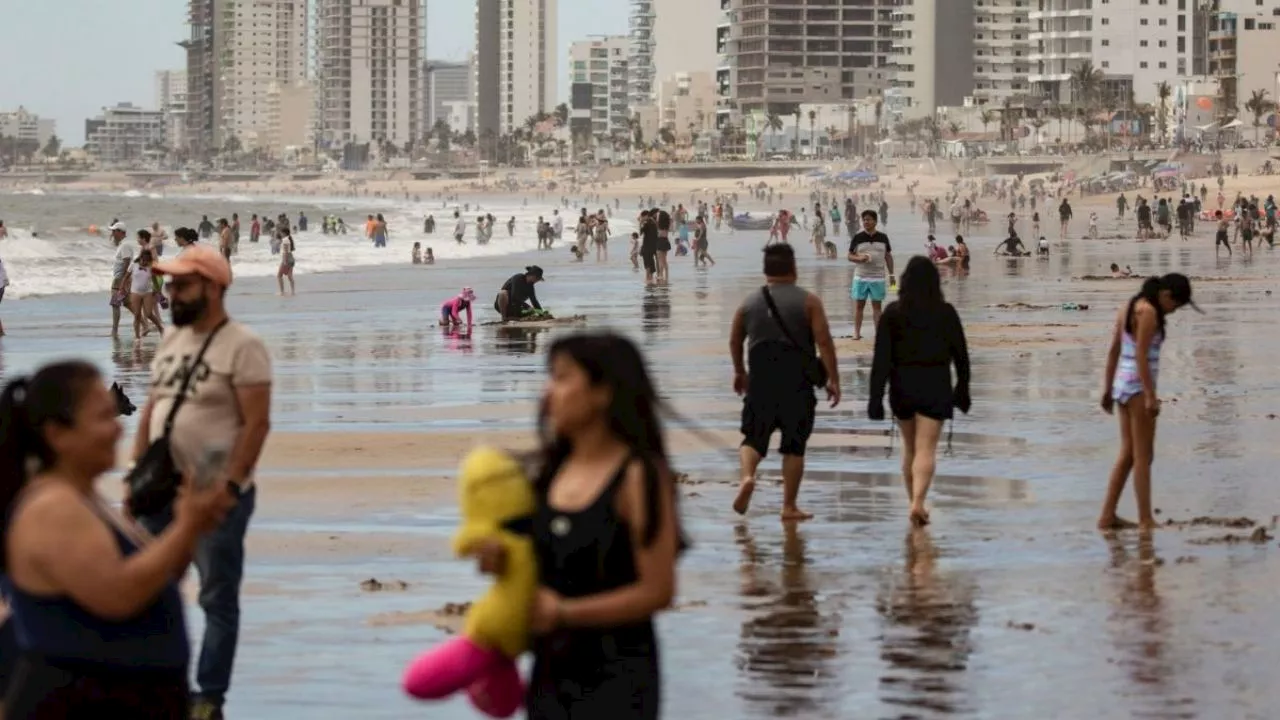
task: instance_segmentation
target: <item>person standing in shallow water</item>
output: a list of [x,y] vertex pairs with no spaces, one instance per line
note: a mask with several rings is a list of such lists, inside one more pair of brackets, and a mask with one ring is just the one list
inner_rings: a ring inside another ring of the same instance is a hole
[[1136,527],[1134,523],[1117,516],[1118,503],[1130,473],[1134,475],[1134,488],[1138,512],[1137,528],[1152,529],[1156,526],[1151,499],[1151,466],[1154,460],[1154,440],[1160,405],[1157,390],[1160,350],[1165,339],[1165,318],[1186,304],[1199,311],[1192,299],[1190,280],[1182,274],[1173,273],[1160,277],[1151,277],[1144,281],[1140,291],[1122,308],[1117,317],[1108,354],[1101,405],[1105,413],[1118,415],[1121,445],[1119,455],[1110,475],[1107,492],[1098,525],[1099,529],[1108,530]]
[[[798,507],[798,494],[804,471],[804,454],[814,426],[817,400],[805,366],[820,361],[813,356],[818,349],[827,375],[826,391],[832,408],[837,406],[841,398],[835,349],[824,307],[819,297],[797,286],[795,252],[790,244],[775,244],[764,248],[764,272],[768,285],[748,296],[735,315],[730,334],[730,352],[734,369],[733,390],[744,399],[741,423],[740,486],[732,508],[739,514],[747,513],[759,464],[766,455],[773,432],[780,431],[784,493],[781,515],[783,520],[805,520],[813,516]],[[748,345],[750,376],[744,358],[744,344]]]
[[[629,340],[609,333],[572,335],[554,342],[548,356],[548,375],[539,418],[540,437],[546,438],[534,482],[538,503],[531,522],[540,583],[531,614],[533,666],[528,683],[526,710],[529,720],[657,720],[661,707],[659,646],[652,619],[674,602],[677,557],[684,548],[675,488],[658,415],[658,397],[640,352]],[[505,559],[501,543],[485,541],[476,553],[482,572],[500,572]]]
[[[945,301],[936,264],[924,257],[916,256],[911,259],[904,271],[898,299],[886,308],[877,327],[867,414],[871,420],[885,420],[883,397],[888,384],[890,408],[901,430],[903,452],[902,467],[904,483],[910,505],[910,520],[916,527],[928,524],[930,516],[924,504],[936,470],[936,451],[943,424],[952,418],[955,408],[967,414],[970,407],[970,367],[964,330],[954,307]],[[955,364],[956,381],[953,389],[950,367]]]

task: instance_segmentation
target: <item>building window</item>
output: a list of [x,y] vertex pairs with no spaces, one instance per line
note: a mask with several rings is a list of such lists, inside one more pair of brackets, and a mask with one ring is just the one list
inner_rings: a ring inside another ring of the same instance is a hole
[[1148,62],[1142,60],[1139,64],[1140,69],[1147,69],[1148,67]]

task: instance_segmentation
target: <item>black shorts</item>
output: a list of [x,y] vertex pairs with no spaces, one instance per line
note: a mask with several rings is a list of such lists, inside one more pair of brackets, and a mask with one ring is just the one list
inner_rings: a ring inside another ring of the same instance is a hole
[[775,431],[782,433],[778,451],[783,455],[804,456],[808,441],[814,428],[817,400],[811,390],[802,390],[789,393],[771,392],[752,395],[749,391],[744,401],[741,421],[742,445],[754,449],[762,458],[767,455],[770,438]]
[[652,252],[646,252],[642,251],[640,255],[642,259],[643,265],[646,271],[650,273],[656,272],[656,253]]
[[1219,245],[1230,247],[1228,234],[1222,231],[1216,232],[1215,247]]
[[657,252],[669,252],[672,248],[669,238],[660,237],[658,241]]
[[919,415],[939,421],[952,420],[954,404],[949,365],[936,367],[905,369],[899,371],[899,375],[891,381],[889,396],[890,408],[895,418],[902,420],[909,420]]

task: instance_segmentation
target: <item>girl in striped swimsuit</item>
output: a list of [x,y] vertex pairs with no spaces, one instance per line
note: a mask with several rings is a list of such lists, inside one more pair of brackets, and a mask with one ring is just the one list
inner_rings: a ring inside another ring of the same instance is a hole
[[1156,387],[1160,350],[1165,337],[1165,317],[1185,305],[1200,310],[1192,301],[1190,280],[1182,274],[1172,273],[1161,277],[1152,277],[1144,281],[1140,292],[1132,298],[1118,316],[1108,357],[1102,401],[1102,409],[1110,415],[1118,409],[1121,443],[1119,456],[1111,472],[1108,489],[1098,526],[1104,530],[1134,527],[1134,523],[1120,518],[1116,515],[1119,498],[1132,470],[1139,516],[1137,526],[1147,530],[1155,527],[1151,498],[1151,466],[1153,458],[1156,421],[1160,408]]

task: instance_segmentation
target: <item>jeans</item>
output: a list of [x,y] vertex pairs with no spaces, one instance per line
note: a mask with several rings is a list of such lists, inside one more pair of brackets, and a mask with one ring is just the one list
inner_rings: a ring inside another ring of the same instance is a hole
[[[239,594],[244,571],[244,540],[255,505],[256,485],[245,492],[220,526],[200,540],[195,553],[195,563],[200,579],[199,603],[205,614],[206,622],[196,674],[200,697],[221,704],[229,689],[238,639],[240,620]],[[172,507],[157,514],[139,519],[142,525],[154,534],[162,533],[172,520]]]

